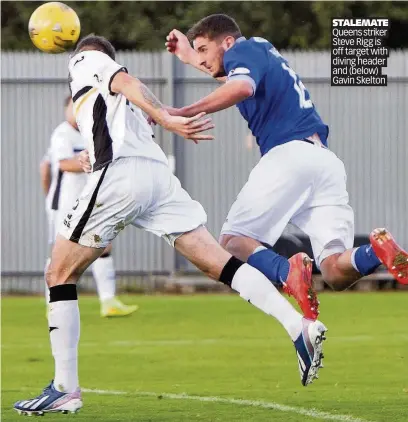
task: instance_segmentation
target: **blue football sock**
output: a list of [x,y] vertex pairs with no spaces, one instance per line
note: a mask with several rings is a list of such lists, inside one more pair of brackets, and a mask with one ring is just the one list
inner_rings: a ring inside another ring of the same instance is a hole
[[257,269],[261,272],[271,281],[279,285],[286,281],[289,273],[289,267],[290,267],[288,259],[274,252],[273,250],[260,246],[254,252],[248,259],[247,263]]
[[352,265],[358,272],[364,276],[373,273],[381,264],[380,260],[379,260],[370,244],[366,244],[368,245],[363,245],[354,250],[351,257]]

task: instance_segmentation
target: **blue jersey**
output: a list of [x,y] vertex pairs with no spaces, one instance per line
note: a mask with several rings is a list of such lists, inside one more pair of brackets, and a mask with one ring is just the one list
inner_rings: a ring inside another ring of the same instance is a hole
[[255,37],[248,40],[243,37],[237,40],[234,46],[224,53],[224,67],[229,80],[242,79],[248,80],[252,85],[254,91],[253,96],[248,98],[237,105],[242,115],[248,123],[249,128],[255,137],[263,155],[276,146],[295,140],[302,139],[318,133],[323,144],[327,146],[328,127],[323,122],[315,108],[306,89],[296,73],[289,67],[288,63],[268,41],[262,38]]

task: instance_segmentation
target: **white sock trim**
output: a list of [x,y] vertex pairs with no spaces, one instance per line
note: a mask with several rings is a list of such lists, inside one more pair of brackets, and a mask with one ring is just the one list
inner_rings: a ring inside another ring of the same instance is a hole
[[356,264],[355,259],[355,255],[358,248],[356,248],[352,251],[351,258],[351,263],[354,269],[358,272],[360,272]]
[[256,248],[255,249],[252,253],[252,255],[263,250],[264,250],[268,249],[264,246],[261,245]]

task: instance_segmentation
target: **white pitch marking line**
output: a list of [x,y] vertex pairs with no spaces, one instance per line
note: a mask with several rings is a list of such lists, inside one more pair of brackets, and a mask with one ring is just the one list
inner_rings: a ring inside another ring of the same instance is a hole
[[140,391],[131,392],[110,390],[88,389],[85,388],[80,390],[85,393],[89,393],[105,395],[129,395],[155,397],[180,400],[193,400],[203,402],[213,402],[229,404],[235,404],[243,406],[254,407],[277,410],[283,412],[295,413],[301,415],[309,416],[318,419],[346,422],[371,422],[367,420],[347,415],[334,414],[314,409],[310,409],[279,404],[279,403],[254,400],[249,400],[228,398],[205,396],[200,396],[190,395],[183,393],[179,394],[167,393],[160,393]]
[[130,347],[133,346],[170,346],[174,345],[176,346],[181,345],[181,346],[185,345],[208,344],[213,344],[219,342],[219,339],[210,339],[188,340],[177,339],[173,340],[163,340],[141,341],[113,341],[109,342],[109,345]]
[[[241,344],[251,342],[252,345],[255,342],[262,343],[267,341],[266,339],[258,338],[225,339],[218,338],[214,339],[185,339],[151,340],[129,340],[123,340],[109,341],[103,344],[110,346],[132,347],[165,346],[171,346],[208,345],[220,343],[221,344]],[[358,342],[364,343],[373,340],[374,336],[364,335],[357,335],[355,336],[346,336],[330,337],[330,342],[337,342],[341,343]],[[41,343],[31,344],[27,343],[19,344],[6,344],[1,344],[1,348],[5,349],[22,348],[49,348],[49,343]],[[386,338],[393,340],[408,340],[408,334],[395,334]],[[85,342],[81,342],[81,347],[100,347],[101,343],[95,342]]]

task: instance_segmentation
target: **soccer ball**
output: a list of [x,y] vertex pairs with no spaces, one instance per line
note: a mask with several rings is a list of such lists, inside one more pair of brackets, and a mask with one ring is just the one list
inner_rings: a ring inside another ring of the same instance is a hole
[[30,37],[34,45],[41,50],[47,53],[61,53],[73,47],[76,43],[80,34],[80,21],[75,11],[68,6],[60,2],[48,2],[38,7],[32,14],[29,21],[28,28]]

